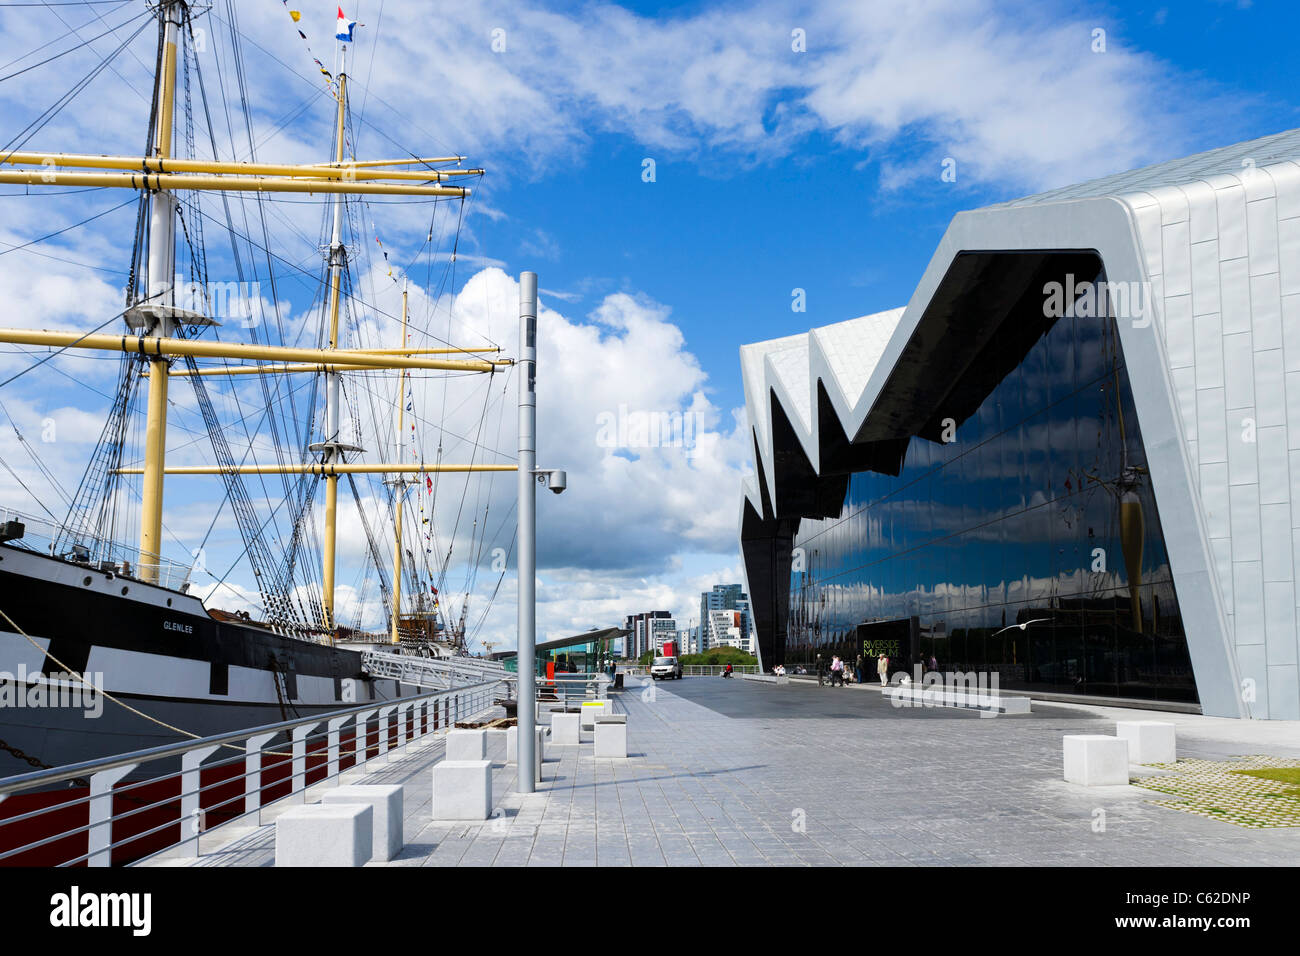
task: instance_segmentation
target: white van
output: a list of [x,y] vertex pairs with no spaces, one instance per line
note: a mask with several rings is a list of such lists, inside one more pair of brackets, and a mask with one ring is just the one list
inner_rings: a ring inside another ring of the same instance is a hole
[[654,657],[650,672],[653,679],[680,679],[683,675],[683,670],[679,658],[675,657]]

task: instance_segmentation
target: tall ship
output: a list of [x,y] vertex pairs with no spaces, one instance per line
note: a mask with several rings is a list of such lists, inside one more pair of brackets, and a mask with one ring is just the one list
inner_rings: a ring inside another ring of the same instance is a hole
[[[455,251],[472,185],[483,173],[458,155],[358,159],[347,59],[355,25],[340,14],[328,67],[299,12],[284,3],[284,23],[321,76],[305,110],[326,107],[334,137],[311,163],[262,158],[263,131],[249,113],[245,47],[234,3],[200,9],[183,0],[139,3],[109,37],[117,49],[91,71],[89,82],[110,83],[136,36],[158,32],[141,156],[45,150],[38,144],[43,123],[29,125],[0,151],[0,190],[36,197],[49,190],[117,196],[134,207],[134,231],[116,241],[128,275],[121,311],[85,329],[3,328],[0,344],[25,360],[0,377],[0,403],[21,383],[49,374],[51,390],[66,388],[57,367],[66,356],[88,354],[118,363],[95,448],[75,488],[62,488],[34,442],[18,440],[29,461],[5,467],[29,494],[22,504],[0,502],[0,764],[0,777],[402,696],[415,690],[373,663],[411,655],[467,661],[475,621],[466,614],[476,573],[452,586],[453,567],[475,567],[488,545],[488,516],[472,484],[516,467],[493,456],[476,436],[463,462],[448,455],[461,447],[428,410],[447,400],[447,381],[484,396],[502,392],[514,364],[487,338],[451,343],[443,334],[467,326],[439,313],[454,286]],[[303,236],[304,215],[320,211],[317,266],[278,251],[277,228]],[[425,265],[420,310],[413,309],[410,272],[388,258],[402,229],[419,234],[410,261]],[[213,528],[238,530],[234,561],[207,556]],[[438,529],[438,487],[459,501],[457,528]],[[222,495],[217,507],[197,501],[185,485],[205,480]],[[287,303],[290,279],[313,301],[306,311]],[[176,410],[201,423],[177,435]],[[386,247],[378,222],[398,222]]]

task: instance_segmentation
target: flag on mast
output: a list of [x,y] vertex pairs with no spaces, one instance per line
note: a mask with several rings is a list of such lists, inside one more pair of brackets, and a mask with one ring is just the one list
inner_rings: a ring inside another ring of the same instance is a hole
[[341,5],[338,8],[336,39],[345,42],[353,42],[353,32],[356,26],[356,21],[347,19],[342,10]]

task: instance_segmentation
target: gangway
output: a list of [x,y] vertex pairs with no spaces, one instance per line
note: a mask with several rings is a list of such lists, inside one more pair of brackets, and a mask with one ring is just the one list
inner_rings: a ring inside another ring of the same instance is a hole
[[506,670],[501,662],[468,657],[428,658],[368,650],[362,653],[362,667],[371,677],[396,680],[409,685],[438,690],[443,690],[490,680],[498,680],[506,678]]

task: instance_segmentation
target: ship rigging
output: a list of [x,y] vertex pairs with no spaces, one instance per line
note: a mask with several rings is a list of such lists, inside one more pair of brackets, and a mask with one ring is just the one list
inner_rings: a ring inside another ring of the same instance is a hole
[[[351,30],[339,36],[332,70],[311,54],[322,78],[307,107],[323,93],[332,99],[331,143],[315,163],[264,159],[252,110],[235,6],[199,8],[183,0],[164,0],[152,6],[158,31],[146,144],[141,156],[37,149],[40,131],[132,46],[150,22],[140,14],[102,35],[122,40],[91,71],[0,150],[0,185],[20,186],[26,195],[81,189],[133,192],[136,209],[122,310],[91,330],[0,329],[0,343],[28,348],[43,366],[55,355],[115,353],[119,367],[100,434],[83,475],[55,517],[50,494],[33,496],[54,518],[49,553],[150,584],[209,591],[213,600],[229,600],[237,567],[252,584],[264,623],[278,634],[324,643],[386,640],[425,653],[466,653],[476,625],[466,621],[479,563],[493,544],[509,550],[507,516],[491,516],[488,495],[470,485],[517,466],[486,446],[486,418],[503,413],[512,362],[495,341],[457,342],[433,332],[432,319],[447,288],[454,286],[459,234],[480,168],[466,168],[460,154],[359,160],[348,63]],[[427,261],[421,315],[411,315],[409,274],[399,280],[374,218],[385,196],[432,208],[426,240],[409,261]],[[475,436],[457,436],[423,410],[415,391],[433,375],[483,377],[482,416]],[[180,545],[193,562],[174,562],[180,538],[166,527],[175,485],[204,476],[221,481],[222,497],[196,547]],[[315,272],[275,250],[272,219],[307,237],[276,197],[321,203],[321,261]],[[350,621],[340,621],[340,485],[360,530],[362,562],[349,587]],[[242,548],[230,568],[208,568],[204,549],[223,512],[234,518]],[[285,287],[313,280],[314,326],[295,329]],[[376,307],[375,275],[400,286],[401,317]],[[169,420],[181,409],[201,419],[182,445],[169,438]],[[452,529],[438,528],[438,501],[460,495]],[[205,41],[221,39],[223,55],[204,57]],[[205,239],[218,231],[229,241],[229,255]],[[136,524],[137,547],[121,545],[128,523]],[[211,448],[208,461],[192,463],[201,441]],[[460,462],[443,453],[448,445],[470,451]],[[169,383],[182,378],[192,395],[178,396]],[[218,68],[216,84],[204,78],[204,60]],[[452,585],[458,564],[465,565],[463,589]],[[370,255],[372,239],[384,257],[378,268]],[[481,626],[500,578],[475,622]],[[438,450],[428,461],[424,444],[436,440]],[[441,252],[446,268],[436,277],[433,265]],[[234,281],[213,282],[218,267]]]

